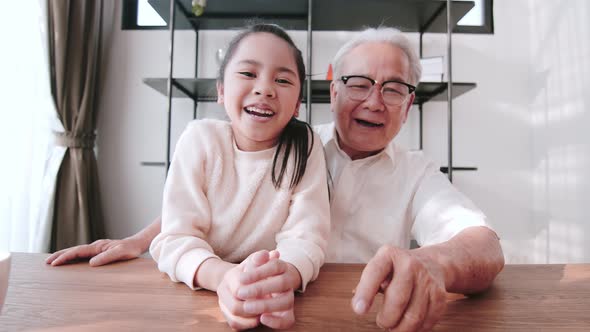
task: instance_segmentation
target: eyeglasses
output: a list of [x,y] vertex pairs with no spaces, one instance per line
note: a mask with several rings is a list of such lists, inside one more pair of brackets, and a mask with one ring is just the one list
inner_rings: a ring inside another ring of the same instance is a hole
[[395,80],[391,80],[383,82],[382,83],[367,77],[359,75],[350,75],[346,76],[341,76],[340,80],[344,83],[349,98],[356,101],[363,101],[367,99],[372,92],[375,85],[377,84],[381,85],[381,90],[380,90],[384,103],[390,106],[400,106],[406,101],[409,95],[415,91],[416,87],[407,83]]

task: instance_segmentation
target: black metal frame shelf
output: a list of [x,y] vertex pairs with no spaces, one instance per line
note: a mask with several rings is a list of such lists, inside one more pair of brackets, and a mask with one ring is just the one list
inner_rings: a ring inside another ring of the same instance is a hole
[[[406,32],[437,33],[443,33],[447,31],[446,15],[446,2],[437,0],[397,0],[393,1],[373,0],[365,0],[361,3],[357,0],[321,0],[312,2],[311,11],[317,17],[322,18],[311,22],[311,31],[351,31],[381,23],[395,26]],[[176,0],[180,9],[185,14],[177,18],[175,29],[195,29],[195,24],[201,29],[225,29],[242,27],[249,17],[254,17],[265,20],[271,20],[290,30],[308,30],[308,0],[258,0],[254,1],[234,0],[223,0],[209,1],[205,11],[202,16],[196,17],[190,14],[191,0]],[[452,13],[453,19],[453,27],[474,6],[473,2],[453,1]],[[149,0],[150,4],[167,24],[170,20],[169,0]],[[361,5],[363,10],[358,10]]]
[[[141,162],[142,167],[143,166],[158,167],[162,167],[166,166],[166,162]],[[476,167],[452,167],[453,171],[476,171],[479,169]],[[440,169],[441,173],[448,173],[448,167],[444,166],[440,167]]]
[[[452,163],[452,100],[475,88],[476,83],[453,82],[450,65],[452,60],[451,47],[451,30],[456,29],[457,23],[474,5],[473,1],[431,0],[365,0],[361,2],[354,0],[225,0],[209,1],[203,16],[195,17],[190,10],[192,0],[149,0],[150,4],[167,23],[170,33],[170,57],[168,78],[145,78],[143,82],[168,98],[168,121],[166,161],[162,163],[158,162],[141,162],[146,166],[169,166],[170,158],[172,98],[185,97],[193,100],[193,118],[197,118],[197,106],[199,102],[212,102],[217,101],[215,79],[198,78],[197,65],[195,65],[195,78],[173,78],[174,31],[180,29],[190,29],[196,31],[195,41],[197,46],[200,30],[234,28],[243,26],[252,18],[271,20],[289,30],[307,30],[307,76],[304,101],[307,107],[307,121],[311,123],[311,103],[330,103],[329,80],[311,80],[310,70],[311,66],[312,31],[351,31],[378,24],[393,25],[405,32],[419,32],[419,52],[422,57],[423,33],[447,33],[448,39],[448,82],[422,82],[418,86],[414,103],[419,106],[419,148],[423,148],[423,104],[432,101],[446,101],[448,106],[449,128],[449,140],[448,147],[450,167],[440,167],[447,171],[451,182],[453,170],[478,170],[474,167],[454,167]],[[195,64],[198,64],[198,46],[195,57]],[[176,15],[177,9],[182,15]]]
[[[166,162],[141,162],[142,167],[143,166],[156,167],[164,167],[166,166]],[[453,171],[476,171],[479,169],[476,167],[452,167]],[[440,167],[440,169],[442,173],[448,174],[448,167],[444,166]]]
[[[172,84],[174,88],[172,94],[173,98],[189,98],[197,102],[214,102],[217,100],[216,85],[216,79],[208,78],[172,78]],[[447,101],[446,91],[448,86],[447,82],[421,82],[415,91],[416,97],[413,104],[418,105],[433,101]],[[312,80],[311,86],[312,94],[311,103],[330,103],[330,98],[329,86],[331,81],[327,80]],[[167,78],[145,78],[143,82],[165,96],[167,96]],[[475,83],[471,83],[453,82],[453,98],[456,98],[477,87]],[[306,96],[303,101],[306,102]]]

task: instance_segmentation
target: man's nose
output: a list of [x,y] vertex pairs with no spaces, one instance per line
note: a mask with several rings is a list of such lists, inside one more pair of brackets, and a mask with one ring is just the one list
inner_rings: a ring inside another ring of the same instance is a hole
[[271,98],[275,97],[276,92],[275,91],[273,84],[267,80],[263,79],[260,79],[255,86],[254,91],[255,95],[263,95],[267,97]]
[[380,87],[378,85],[374,85],[372,89],[365,101],[364,103],[367,108],[371,111],[382,111],[385,109],[385,105],[383,99],[383,98]]

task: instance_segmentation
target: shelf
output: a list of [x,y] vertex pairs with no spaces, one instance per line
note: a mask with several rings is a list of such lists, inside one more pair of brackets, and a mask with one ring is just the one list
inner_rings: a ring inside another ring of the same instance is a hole
[[[355,0],[317,0],[313,2],[314,19],[311,30],[338,31],[353,31],[377,25],[393,26],[405,32],[430,32],[441,33],[447,31],[446,16],[446,1],[430,0],[365,0],[361,1]],[[469,11],[474,7],[474,1],[452,1],[452,14],[453,26]]]
[[[205,79],[183,78],[173,79],[173,89],[172,94],[173,98],[190,98],[197,101],[204,102],[214,102],[217,100],[216,85],[216,79]],[[144,78],[143,82],[167,97],[167,78]]]
[[[356,31],[368,26],[383,25],[394,26],[405,32],[432,32],[439,33],[446,32],[446,1],[436,0],[362,0],[317,0],[313,2],[312,12],[313,16],[311,30],[316,31]],[[238,28],[244,26],[247,22],[247,18],[255,17],[265,21],[270,21],[278,24],[289,30],[307,30],[307,10],[308,0],[224,0],[208,1],[203,15],[199,17],[193,16],[190,10],[191,6],[191,0],[176,0],[180,5],[176,17],[176,29],[194,29],[193,24],[200,29],[219,29]],[[474,1],[452,1],[452,13],[454,26],[474,5]],[[169,22],[169,0],[149,0],[150,4],[166,22]]]
[[[266,22],[278,24],[288,30],[308,30],[309,56],[311,52],[311,31],[359,31],[368,26],[393,26],[405,32],[418,32],[420,36],[420,50],[422,50],[423,33],[447,33],[447,0],[260,0],[221,0],[209,1],[203,15],[198,18],[191,13],[191,0],[147,0],[165,22],[170,22],[170,1],[175,1],[175,21],[171,35],[171,55],[174,48],[174,29],[190,29],[197,32],[198,42],[198,31],[215,29],[219,30],[238,29],[246,25],[253,18]],[[181,78],[144,78],[143,82],[168,98],[189,98],[195,102],[216,102],[216,79]],[[416,97],[413,104],[421,105],[430,101],[448,101],[448,82],[425,82],[420,83],[415,93]],[[306,93],[313,103],[330,103],[330,81],[322,80],[312,80],[310,94]],[[454,0],[452,4],[451,26],[455,26],[474,6],[474,1],[460,1]],[[475,83],[453,82],[452,100],[475,88]],[[170,146],[170,131],[168,129],[166,162],[141,162],[145,166],[155,166],[160,167],[169,164]],[[476,171],[477,167],[454,167],[450,165],[455,171]],[[171,96],[167,96],[169,79],[172,84]],[[169,109],[168,128],[170,128],[171,114],[173,110]],[[420,135],[422,135],[422,111],[420,117]],[[441,171],[448,172],[449,167],[440,167]],[[196,59],[199,54],[197,44]],[[448,133],[452,137],[451,126]],[[422,136],[420,136],[420,146],[422,146]],[[172,73],[173,61],[170,65]],[[451,148],[449,139],[449,152]]]
[[141,166],[159,167],[165,167],[166,163],[164,162],[140,162]]
[[[180,79],[173,79],[173,97],[189,98],[201,102],[213,102],[217,100],[216,89],[216,79],[211,79],[178,78]],[[419,104],[431,101],[447,101],[447,82],[442,82],[438,83],[434,82],[419,83],[416,93],[414,104]],[[324,80],[312,80],[312,103],[330,103],[329,89],[330,81]],[[167,97],[167,79],[163,78],[144,78],[144,83],[156,90]],[[453,98],[456,98],[477,87],[475,83],[465,83],[457,82],[453,84]],[[306,99],[304,96],[304,103]]]
[[[454,167],[456,166],[452,167],[453,171],[476,171],[479,169],[476,167]],[[448,173],[448,167],[442,166],[444,167],[440,167],[440,171],[445,174]]]
[[[201,30],[207,30],[216,29],[220,30],[231,29],[237,29],[246,25],[250,19],[255,17],[264,21],[271,21],[287,29],[294,30],[307,30],[307,8],[308,0],[257,0],[253,1],[237,0],[222,0],[208,1],[203,15],[197,17],[192,14],[191,9],[191,0],[176,0],[179,5],[176,17],[175,29],[194,29],[193,24]],[[148,0],[149,3],[168,25],[170,14],[170,0]]]
[[[141,165],[144,166],[159,167],[163,167],[165,166],[165,162],[141,162]],[[477,171],[477,167],[453,167],[453,171]],[[440,167],[440,171],[445,174],[448,173],[448,167]]]

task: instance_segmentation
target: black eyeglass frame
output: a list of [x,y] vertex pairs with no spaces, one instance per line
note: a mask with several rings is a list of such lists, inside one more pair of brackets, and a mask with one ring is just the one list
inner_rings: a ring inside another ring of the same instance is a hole
[[408,87],[409,91],[408,95],[412,94],[416,89],[416,87],[408,83],[397,80],[389,80],[382,82],[380,82],[371,78],[361,75],[345,75],[340,77],[340,80],[346,85],[348,80],[351,78],[363,78],[369,80],[373,86],[377,83],[379,83],[382,88],[384,84],[389,83],[396,83],[404,85]]

